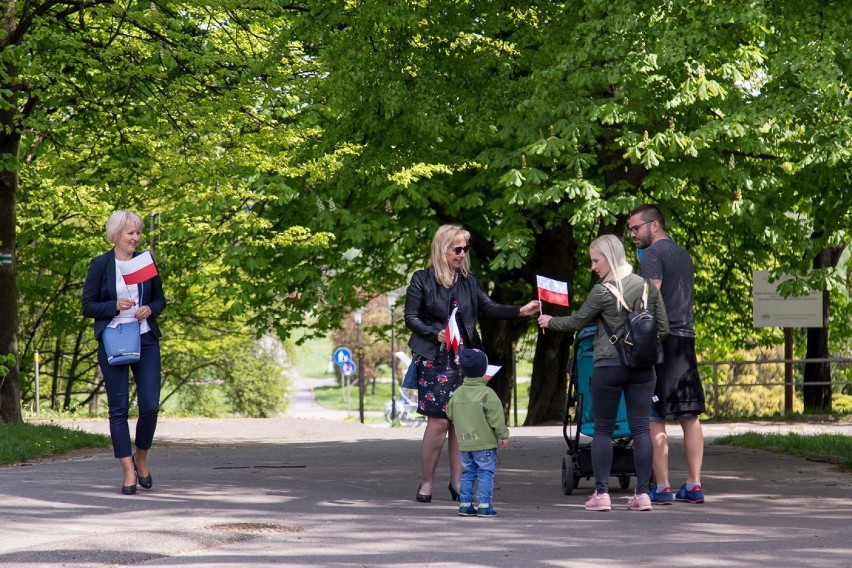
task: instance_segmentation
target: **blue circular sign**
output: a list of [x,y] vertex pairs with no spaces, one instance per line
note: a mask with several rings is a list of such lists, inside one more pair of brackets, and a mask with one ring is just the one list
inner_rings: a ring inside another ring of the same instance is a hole
[[356,366],[353,362],[349,361],[341,364],[341,373],[345,376],[354,376],[356,370]]
[[343,347],[339,347],[334,351],[333,355],[333,359],[336,364],[341,366],[346,363],[352,361],[352,355],[351,351],[347,348]]

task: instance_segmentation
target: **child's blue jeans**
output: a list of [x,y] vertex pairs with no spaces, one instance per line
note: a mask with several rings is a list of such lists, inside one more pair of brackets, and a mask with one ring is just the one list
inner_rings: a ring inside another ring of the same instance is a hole
[[472,503],[474,484],[478,479],[477,497],[476,502],[483,505],[491,503],[494,485],[493,481],[496,468],[497,450],[493,449],[461,452],[461,463],[463,467],[459,491],[460,503]]

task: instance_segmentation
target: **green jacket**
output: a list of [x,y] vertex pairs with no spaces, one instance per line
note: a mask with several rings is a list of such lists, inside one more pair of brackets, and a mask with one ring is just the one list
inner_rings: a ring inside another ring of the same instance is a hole
[[[602,284],[595,284],[584,304],[572,316],[554,317],[549,321],[547,329],[561,332],[578,331],[590,323],[597,322],[597,331],[593,344],[593,360],[620,358],[616,349],[611,343],[599,319],[603,317],[615,335],[622,336],[625,318],[625,309],[618,309],[618,303],[612,292]],[[656,286],[649,282],[648,291],[648,310],[656,317],[659,342],[669,334],[669,323],[662,298]],[[623,295],[626,303],[632,308],[635,302],[642,296],[644,279],[633,273],[622,279]]]
[[494,390],[486,386],[486,382],[482,377],[477,378],[465,378],[463,384],[455,390],[447,406],[446,412],[449,419],[453,422],[455,434],[461,451],[473,451],[498,448],[498,440],[509,438],[509,431],[505,423],[503,406]]

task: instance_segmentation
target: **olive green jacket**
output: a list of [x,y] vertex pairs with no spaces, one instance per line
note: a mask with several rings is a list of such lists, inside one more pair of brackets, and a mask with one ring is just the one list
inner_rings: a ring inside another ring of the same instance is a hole
[[[615,335],[620,337],[623,333],[625,314],[624,308],[619,306],[614,294],[602,284],[595,284],[584,304],[572,316],[554,317],[548,322],[547,329],[561,332],[578,331],[590,323],[597,322],[597,331],[593,344],[594,353],[593,358],[595,362],[601,359],[618,359],[619,355],[615,347],[610,341],[603,326],[599,321],[602,316]],[[655,316],[660,342],[669,334],[669,324],[663,301],[658,289],[653,283],[649,282],[647,308]],[[622,281],[624,299],[629,307],[639,306],[645,280],[636,274],[628,274]]]
[[495,391],[487,386],[484,378],[465,378],[462,385],[455,390],[447,406],[446,415],[453,423],[456,438],[461,451],[477,451],[497,448],[499,440],[509,438],[509,431],[505,423],[503,406]]

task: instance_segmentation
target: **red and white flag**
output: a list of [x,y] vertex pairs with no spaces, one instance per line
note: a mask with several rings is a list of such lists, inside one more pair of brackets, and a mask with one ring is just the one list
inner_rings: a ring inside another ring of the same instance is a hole
[[458,351],[463,342],[459,330],[456,319],[456,315],[458,310],[458,306],[456,306],[450,316],[447,324],[445,328],[445,341],[448,352],[451,349]]
[[126,262],[120,264],[120,270],[126,285],[137,284],[148,280],[158,275],[158,272],[152,256],[150,252],[147,251]]
[[537,275],[537,284],[539,300],[559,305],[569,306],[568,286],[567,282],[563,282]]
[[491,379],[503,366],[489,364],[483,377],[487,381]]

